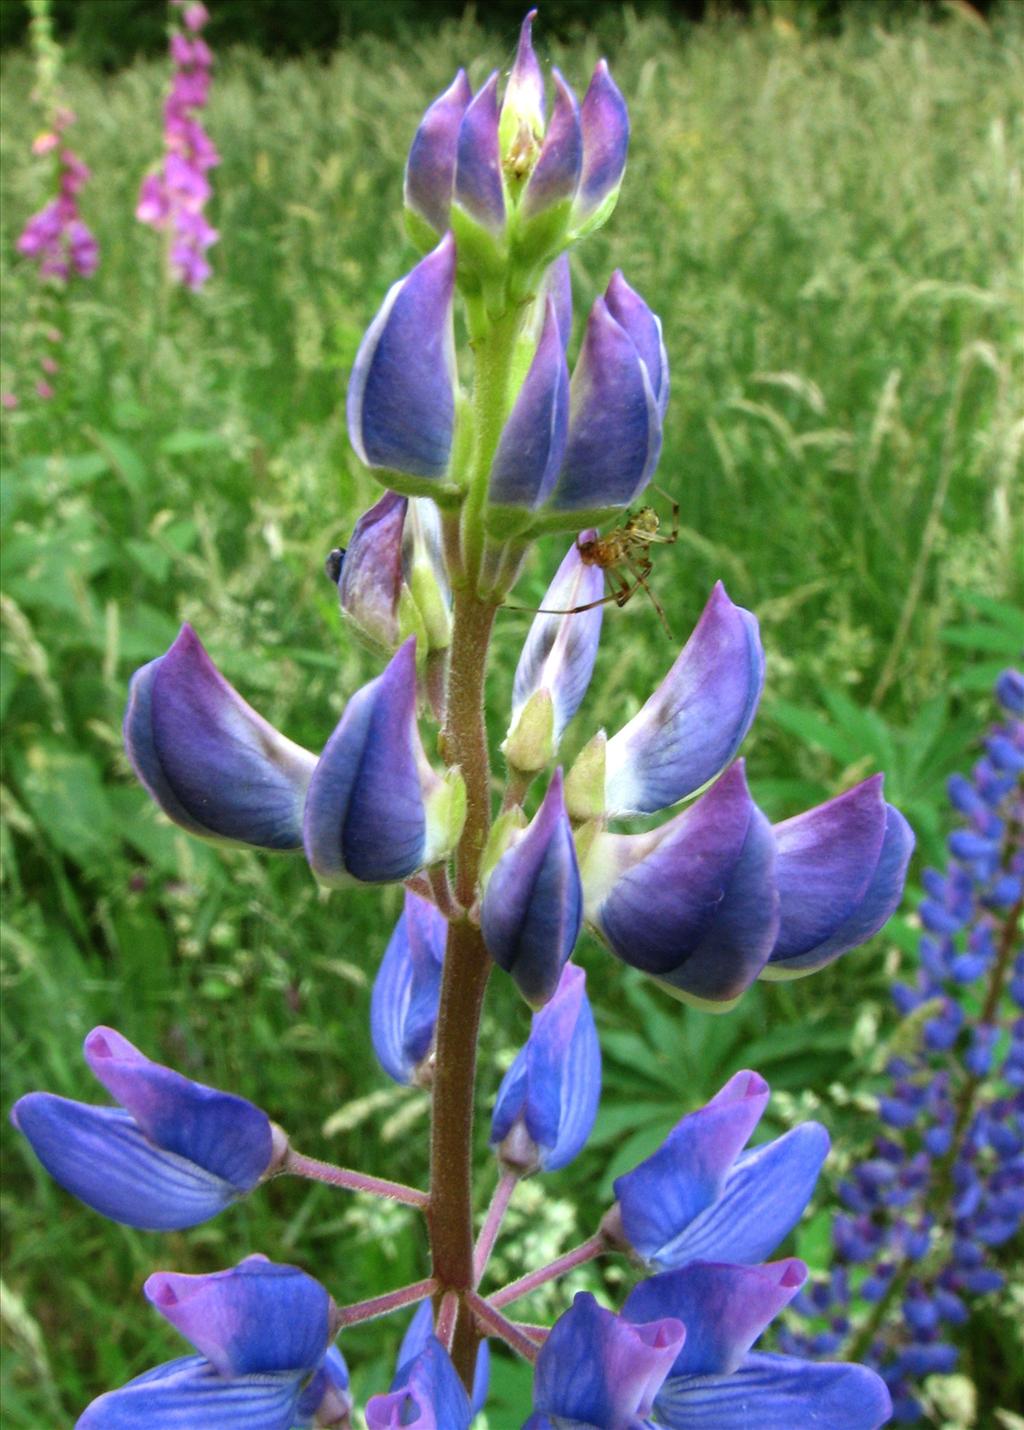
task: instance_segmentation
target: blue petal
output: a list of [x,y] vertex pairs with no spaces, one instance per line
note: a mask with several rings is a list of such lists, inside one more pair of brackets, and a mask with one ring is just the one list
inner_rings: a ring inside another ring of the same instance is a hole
[[666,410],[670,388],[668,357],[663,340],[661,322],[640,296],[625,280],[620,270],[615,270],[605,292],[605,300],[612,315],[632,339],[645,366],[662,418]]
[[183,1158],[152,1145],[128,1114],[120,1109],[94,1107],[45,1093],[32,1093],[18,1100],[11,1114],[16,1126],[25,1134],[46,1170],[66,1189],[97,1212],[123,1224],[154,1231],[176,1230],[198,1224],[217,1214],[238,1196],[235,1187]]
[[460,69],[450,87],[431,104],[419,126],[410,149],[405,175],[405,202],[441,235],[449,228],[448,216],[452,197],[458,136],[463,116],[472,98],[472,93],[464,70]]
[[[556,745],[579,707],[588,688],[597,655],[603,618],[603,606],[590,604],[601,600],[605,579],[600,567],[582,561],[578,543],[597,534],[584,530],[567,551],[540,605],[550,613],[540,612],[532,622],[517,665],[513,688],[512,727],[529,698],[540,689],[547,689],[551,695],[554,709],[554,741]],[[571,615],[549,612],[568,612],[581,605],[591,605],[591,609]]]
[[583,1292],[576,1294],[571,1308],[556,1321],[537,1358],[534,1382],[534,1408],[554,1417],[557,1425],[579,1421],[588,1426],[632,1430],[637,1418],[646,1415],[684,1339],[685,1329],[679,1321],[671,1319],[638,1326],[599,1306],[591,1294]]
[[686,1339],[671,1369],[670,1376],[730,1374],[740,1366],[751,1347],[778,1312],[790,1302],[806,1280],[807,1269],[802,1261],[791,1259],[756,1267],[700,1262],[641,1281],[628,1296],[621,1314],[636,1322],[674,1316],[686,1326]]
[[620,92],[612,80],[606,62],[602,59],[596,67],[581,108],[581,121],[583,140],[583,168],[574,217],[577,228],[585,223],[620,184],[625,167],[629,138],[629,121],[627,108]]
[[490,1145],[498,1146],[518,1122],[524,1127],[537,1150],[539,1167],[552,1172],[568,1164],[583,1148],[593,1126],[600,1097],[601,1066],[600,1047],[590,1006],[586,996],[584,971],[569,963],[563,971],[559,988],[553,999],[532,1020],[530,1037],[501,1081],[492,1118]]
[[405,278],[393,286],[367,332],[357,354],[348,389],[347,412],[349,438],[363,463],[425,478],[441,478],[447,471],[454,427],[456,377],[452,315],[456,256],[453,238],[449,234]]
[[430,1052],[435,1030],[448,922],[431,903],[406,890],[403,912],[388,944],[374,983],[371,1004],[371,1037],[374,1049],[386,1073],[399,1084],[411,1084],[417,1069]]
[[899,906],[905,882],[908,863],[914,847],[914,834],[906,820],[892,805],[885,805],[885,832],[882,848],[869,883],[860,900],[848,915],[822,943],[788,957],[774,953],[760,977],[772,979],[800,976],[817,970],[847,951],[865,942],[880,930]]
[[575,97],[558,70],[554,68],[553,75],[556,91],[555,108],[537,162],[526,188],[520,210],[523,217],[528,219],[575,194],[581,173],[583,152],[579,108]]
[[498,71],[494,71],[466,110],[459,132],[455,181],[455,197],[460,206],[478,223],[496,233],[503,229],[505,221],[505,202],[498,133],[499,115],[497,100]]
[[112,1029],[101,1027],[92,1030],[84,1042],[84,1054],[92,1072],[108,1091],[130,1113],[146,1136],[158,1147],[176,1154],[229,1184],[236,1194],[251,1190],[267,1170],[273,1153],[273,1135],[268,1115],[246,1099],[199,1084],[145,1057],[124,1037]]
[[92,1402],[76,1423],[77,1430],[171,1430],[292,1430],[299,1396],[300,1378],[289,1375],[224,1379],[201,1357],[186,1357],[167,1363]]
[[595,1024],[585,989],[585,973],[570,964],[564,969],[558,992],[541,1012],[534,1015],[533,1026],[525,1051],[528,1065],[530,1094],[525,1111],[526,1128],[541,1151],[541,1166],[548,1171],[560,1170],[579,1154],[591,1132],[599,1104],[601,1083],[601,1054]]
[[533,8],[525,17],[521,26],[515,61],[509,75],[502,107],[502,119],[508,110],[515,121],[523,120],[532,131],[543,131],[545,108],[544,76],[532,44],[532,24],[538,12]]
[[420,1430],[468,1430],[472,1414],[469,1400],[445,1348],[432,1334],[417,1356],[398,1370],[390,1393],[371,1397],[366,1407],[367,1430],[395,1430],[414,1425]]
[[331,1298],[320,1283],[297,1267],[273,1263],[261,1256],[251,1256],[232,1269],[209,1274],[193,1275],[159,1272],[149,1277],[143,1290],[150,1301],[222,1375],[237,1377],[291,1372],[300,1378],[313,1373],[324,1357],[331,1333]]
[[568,254],[561,254],[549,268],[544,290],[554,303],[563,348],[567,347],[572,335],[573,313],[571,277]]
[[606,806],[608,817],[655,812],[671,805],[707,784],[734,758],[753,721],[764,681],[764,656],[755,616],[732,603],[720,581],[715,587],[694,630],[665,679],[634,718],[608,741],[606,753]]
[[324,883],[344,883],[349,878],[367,882],[402,880],[421,866],[426,840],[426,821],[418,755],[422,752],[416,725],[415,641],[411,638],[401,647],[383,673],[352,696],[313,773],[305,807],[305,844],[307,857],[315,873]]
[[302,805],[315,757],[280,734],[249,706],[216,669],[192,628],[186,623],[168,652],[134,674],[123,725],[127,753],[141,782],[168,816],[196,835],[286,851],[300,847]]
[[[401,1343],[396,1363],[399,1368],[405,1366],[419,1355],[433,1335],[434,1325],[433,1308],[430,1300],[425,1300],[418,1306],[411,1320]],[[474,1417],[484,1409],[488,1395],[490,1366],[490,1344],[487,1339],[479,1344],[476,1363],[471,1409]]]
[[882,776],[876,775],[836,798],[774,827],[778,852],[777,877],[781,902],[781,921],[773,955],[781,961],[807,954],[833,935],[838,927],[856,910],[864,896],[879,860],[885,835],[886,811],[882,793]]
[[789,1357],[755,1354],[734,1374],[723,1376],[687,1376],[670,1378],[659,1393],[655,1407],[660,1423],[668,1430],[760,1430],[792,1430],[798,1426],[816,1427],[820,1430],[876,1430],[888,1420],[892,1405],[883,1381],[872,1370],[856,1365],[810,1363]]
[[637,1167],[614,1182],[614,1191],[619,1203],[624,1229],[631,1246],[647,1260],[656,1260],[663,1249],[722,1195],[730,1170],[761,1117],[770,1095],[767,1083],[756,1073],[745,1070],[736,1073],[705,1106],[682,1118],[658,1150]]
[[798,1221],[811,1196],[829,1148],[829,1136],[822,1125],[808,1121],[775,1140],[755,1148],[739,1157],[728,1177],[721,1195],[651,1258],[661,1269],[673,1269],[694,1260],[755,1264],[769,1256]]
[[350,1414],[353,1406],[352,1397],[349,1391],[350,1379],[348,1368],[343,1356],[336,1346],[330,1346],[320,1367],[302,1390],[296,1409],[297,1420],[304,1426],[318,1416],[316,1424],[333,1425],[345,1423],[344,1416]]
[[342,612],[374,645],[390,654],[399,642],[398,609],[403,580],[403,541],[409,500],[388,490],[378,501],[357,520],[345,551],[338,582],[338,593]]
[[631,337],[615,320],[603,299],[597,299],[591,312],[580,354],[571,382],[569,432],[563,469],[550,501],[554,510],[593,511],[630,504],[649,481],[660,454],[662,431],[657,401],[645,367]]
[[512,411],[503,429],[490,473],[488,499],[492,505],[508,505],[534,508],[547,500],[561,465],[567,434],[569,395],[569,376],[553,299],[547,299],[544,325],[535,355]]
[[605,890],[592,880],[589,864],[583,870],[587,920],[600,932],[618,958],[657,978],[683,997],[719,1005],[734,1002],[759,974],[776,940],[778,907],[774,876],[775,848],[770,826],[749,796],[741,763],[737,761],[702,798],[651,835],[599,836],[611,871],[620,863],[625,869]]
[[481,928],[488,950],[499,966],[511,974],[524,997],[536,1008],[544,1005],[555,993],[562,969],[571,954],[579,934],[582,916],[582,895],[573,837],[564,801],[562,775],[558,769],[532,822],[497,863],[487,884],[481,907]]

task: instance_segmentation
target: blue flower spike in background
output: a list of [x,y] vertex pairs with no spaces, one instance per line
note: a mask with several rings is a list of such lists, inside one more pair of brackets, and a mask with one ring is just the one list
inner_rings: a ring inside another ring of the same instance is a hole
[[[1024,678],[1007,670],[996,684],[1006,717],[987,733],[974,773],[949,785],[962,825],[949,839],[949,868],[921,874],[919,968],[892,991],[905,1025],[888,1044],[870,996],[907,952],[907,922],[865,962],[853,955],[898,912],[915,843],[918,768],[872,707],[849,751],[825,719],[803,722],[815,746],[772,780],[763,753],[793,719],[779,612],[804,602],[815,628],[837,617],[820,587],[764,590],[688,487],[671,424],[714,432],[724,505],[742,507],[728,420],[756,417],[796,464],[825,446],[851,472],[840,404],[793,372],[758,372],[795,404],[782,426],[725,384],[721,413],[672,411],[669,392],[689,388],[697,331],[641,262],[635,279],[661,307],[665,324],[601,241],[578,248],[616,209],[626,170],[630,116],[603,58],[582,98],[535,51],[531,10],[503,67],[459,69],[415,129],[404,175],[404,218],[418,261],[381,222],[357,295],[329,310],[328,378],[347,371],[345,480],[361,507],[338,526],[313,615],[339,638],[321,653],[296,645],[296,604],[282,601],[272,643],[254,650],[265,598],[226,575],[209,595],[212,647],[233,628],[240,644],[223,665],[273,713],[301,690],[303,748],[275,730],[220,673],[191,629],[152,621],[129,692],[123,734],[130,764],[158,810],[132,845],[134,868],[176,900],[174,918],[117,922],[106,889],[94,922],[122,952],[139,933],[139,988],[151,958],[181,974],[190,1014],[149,1033],[183,1067],[253,1078],[267,1107],[291,1084],[323,1089],[283,1132],[258,1105],[152,1062],[111,1028],[89,1033],[85,1057],[117,1108],[31,1091],[12,1117],[43,1168],[91,1209],[143,1232],[176,1232],[225,1214],[144,1286],[149,1301],[195,1350],[96,1398],[77,1421],[82,1430],[468,1429],[479,1414],[496,1430],[871,1430],[922,1411],[921,1380],[952,1370],[971,1299],[997,1292],[1023,1217],[1024,955],[1018,937],[1024,887]],[[620,610],[644,586],[669,630],[652,578],[654,550],[698,571],[677,615],[698,621],[681,645],[629,640],[652,611]],[[253,995],[252,1046],[267,1048],[260,995],[275,996],[289,1020],[270,1057],[248,1072],[216,1045],[236,992]],[[299,541],[260,505],[290,452],[263,463],[261,437],[247,491],[280,587]],[[241,930],[219,926],[222,885],[251,894],[269,851],[305,855],[274,864],[292,901],[277,922],[254,893]],[[212,1240],[247,1251],[260,1189],[294,1266],[251,1254],[227,1271],[209,1271]],[[666,109],[660,162],[711,163],[703,138]],[[224,269],[231,267],[231,185],[271,190],[279,181],[258,149],[250,177],[224,163]],[[290,1133],[333,1139],[341,1157],[379,1162],[422,1186],[299,1153]],[[794,981],[824,970],[851,1026],[836,1029]],[[337,1047],[324,1010],[369,1003],[368,1035]],[[821,641],[828,712],[844,712],[842,652]],[[116,668],[117,625],[95,613],[87,646]],[[347,224],[371,209],[365,175],[349,175],[345,148]],[[172,956],[164,924],[203,929],[190,963]],[[843,1206],[826,1246],[820,1209],[826,1163]],[[4,606],[20,664],[36,660],[30,624]],[[851,1156],[846,1131],[878,1112],[871,1155]],[[235,987],[214,951],[235,940],[250,958]],[[200,514],[174,538],[223,554]],[[388,1083],[368,1093],[352,1071],[373,1052]],[[360,922],[374,897],[386,905],[390,939]],[[648,491],[667,441],[662,471],[672,530]],[[96,430],[127,489],[135,480],[118,443]],[[164,307],[153,315],[152,353],[165,360]],[[211,17],[194,1],[179,18],[196,35]],[[92,927],[62,882],[76,938]],[[32,940],[18,946],[16,980],[36,966]],[[126,379],[117,396],[129,426],[138,400]],[[800,276],[801,322],[821,294]],[[834,425],[808,436],[800,403]],[[651,193],[684,180],[642,169]],[[602,1107],[602,1045],[616,1084]],[[420,1130],[429,1136],[429,1173],[416,1158]],[[394,1331],[383,1350],[369,1350],[377,1325]],[[578,1218],[590,1234],[561,1251]],[[489,1157],[474,1120],[487,1108]],[[693,228],[693,271],[705,262]]]
[[790,1325],[781,1340],[784,1347],[812,1354],[847,1353],[877,1368],[892,1392],[895,1423],[922,1423],[933,1404],[926,1377],[953,1373],[961,1362],[955,1333],[969,1321],[973,1302],[1003,1289],[1006,1275],[998,1264],[1000,1249],[1012,1247],[1024,1223],[1024,945],[1020,924],[1024,898],[1024,677],[1009,669],[996,682],[995,693],[1004,717],[986,733],[982,754],[969,777],[957,774],[949,780],[949,796],[960,822],[947,841],[950,858],[945,870],[924,869],[916,979],[893,984],[892,996],[905,1025],[893,1038],[877,1103],[881,1129],[867,1158],[851,1166],[836,1188],[843,1209],[833,1219],[834,1267],[829,1277],[817,1280],[796,1303],[804,1318]]

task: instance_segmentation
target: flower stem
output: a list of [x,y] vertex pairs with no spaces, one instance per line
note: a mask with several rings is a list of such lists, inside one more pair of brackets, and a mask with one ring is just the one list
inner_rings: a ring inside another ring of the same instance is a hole
[[[437,1025],[432,1112],[430,1202],[427,1215],[434,1275],[442,1291],[454,1291],[462,1298],[474,1286],[472,1172],[474,1082],[479,1022],[491,962],[478,928],[462,915],[449,923]],[[490,825],[490,774],[483,702],[486,656],[495,607],[479,602],[466,586],[455,587],[446,723],[442,734],[442,750],[447,763],[460,766],[467,790],[467,815],[455,862],[455,897],[466,908],[474,902],[480,859]],[[472,1384],[479,1337],[474,1319],[460,1305],[452,1340],[452,1359],[468,1391]]]
[[308,1179],[398,1202],[421,1209],[427,1209],[429,1198],[427,1193],[400,1183],[372,1176],[306,1156],[290,1148],[281,1170],[281,1174],[292,1174]]
[[475,1316],[482,1332],[496,1335],[530,1363],[535,1362],[540,1348],[536,1341],[513,1322],[507,1319],[488,1302],[471,1291],[466,1298],[468,1307]]
[[598,1232],[586,1241],[545,1266],[540,1267],[488,1296],[488,1303],[496,1309],[507,1305],[574,1269],[594,1259],[609,1249],[603,1232]]
[[395,1310],[424,1300],[436,1292],[438,1283],[435,1278],[428,1278],[382,1295],[338,1308],[339,1327],[346,1327],[385,1315]]
[[479,1234],[474,1252],[474,1268],[475,1284],[479,1284],[487,1265],[496,1239],[512,1196],[520,1178],[514,1171],[504,1170],[497,1184],[483,1225]]

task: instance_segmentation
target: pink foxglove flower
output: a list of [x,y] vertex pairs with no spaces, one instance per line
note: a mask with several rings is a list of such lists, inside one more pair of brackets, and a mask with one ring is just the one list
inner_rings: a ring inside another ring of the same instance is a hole
[[28,220],[16,244],[17,252],[38,262],[41,275],[66,283],[74,273],[83,277],[91,277],[98,265],[99,251],[96,239],[81,217],[78,206],[78,196],[90,176],[89,169],[62,140],[63,131],[74,122],[75,115],[63,107],[56,114],[52,128],[38,137],[32,148],[37,155],[57,154],[56,196]]
[[[183,29],[172,32],[169,51],[174,65],[171,89],[164,106],[165,153],[161,164],[143,178],[136,210],[137,220],[169,235],[168,259],[172,276],[194,290],[202,286],[212,273],[205,253],[220,237],[205,217],[204,208],[212,193],[207,173],[220,162],[219,154],[199,119],[208,99],[214,57],[200,34],[210,16],[203,5],[195,2],[182,10]],[[171,1],[179,9],[178,0]]]

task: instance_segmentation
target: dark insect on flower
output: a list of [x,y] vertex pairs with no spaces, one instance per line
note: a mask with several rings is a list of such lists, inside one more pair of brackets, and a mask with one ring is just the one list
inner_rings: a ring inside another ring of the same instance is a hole
[[[621,608],[628,602],[638,589],[643,588],[650,599],[666,632],[671,636],[671,630],[663,607],[647,581],[654,566],[648,551],[654,544],[675,544],[679,533],[679,504],[659,488],[655,488],[672,506],[672,529],[667,533],[661,531],[661,520],[654,507],[644,506],[633,512],[627,512],[623,523],[605,536],[596,536],[585,539],[577,537],[576,548],[583,564],[603,570],[611,590],[608,594],[594,601],[568,609],[535,608],[541,613],[567,615],[580,613],[611,601]],[[531,608],[510,607],[519,610]]]
[[324,559],[324,570],[327,577],[335,586],[339,581],[346,550],[345,548],[333,548]]

